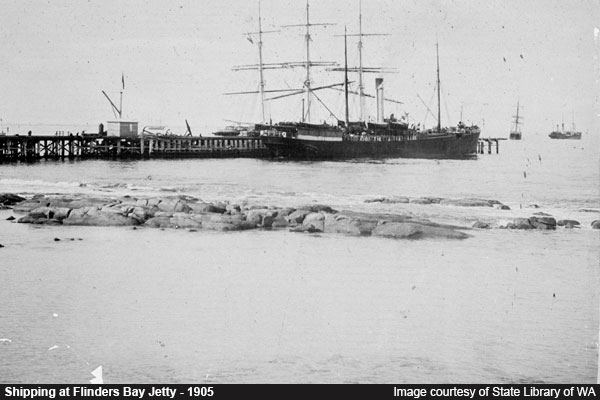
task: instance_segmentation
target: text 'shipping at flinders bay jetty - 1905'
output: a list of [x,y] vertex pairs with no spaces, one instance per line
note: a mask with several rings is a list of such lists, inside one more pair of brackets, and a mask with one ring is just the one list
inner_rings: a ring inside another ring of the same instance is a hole
[[567,398],[584,398],[595,399],[600,391],[600,385],[570,385],[566,384],[552,385],[503,384],[491,385],[475,384],[443,385],[437,384],[415,385],[384,385],[378,384],[356,385],[328,385],[318,384],[314,385],[246,384],[232,385],[228,384],[206,385],[186,385],[182,384],[164,385],[140,384],[142,385],[100,385],[96,386],[68,385],[22,385],[18,386],[0,385],[0,398],[13,399],[53,399],[84,398],[88,400],[110,398],[153,399],[242,398],[249,396],[259,396],[266,399],[279,398],[293,389],[298,398],[305,398],[312,394],[347,396],[352,395],[363,398],[393,398],[416,399],[462,398],[473,399],[496,398],[550,399]]

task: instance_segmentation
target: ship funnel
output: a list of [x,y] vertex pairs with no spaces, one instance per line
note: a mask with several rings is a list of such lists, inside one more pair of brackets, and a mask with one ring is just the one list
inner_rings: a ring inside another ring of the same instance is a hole
[[383,78],[376,78],[375,81],[376,90],[377,112],[377,122],[382,123],[384,122],[384,105],[383,82]]

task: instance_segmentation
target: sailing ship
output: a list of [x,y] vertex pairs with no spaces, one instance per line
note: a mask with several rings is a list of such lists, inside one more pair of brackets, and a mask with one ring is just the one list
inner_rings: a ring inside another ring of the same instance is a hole
[[517,115],[513,116],[514,120],[514,127],[511,131],[509,137],[509,139],[514,140],[520,140],[522,139],[522,135],[521,131],[519,127],[520,121],[523,117],[519,115],[519,111],[520,107],[518,101],[517,106],[516,114]]
[[[262,60],[262,29],[260,25],[260,2],[259,6],[259,32],[253,32],[259,36],[259,65],[241,66],[240,69],[259,69],[260,83],[258,92],[226,93],[231,94],[260,93],[262,110],[262,122],[255,125],[255,130],[260,133],[262,141],[273,157],[281,157],[301,159],[339,159],[396,157],[419,158],[469,158],[475,156],[481,128],[475,125],[468,126],[460,122],[458,126],[441,128],[439,59],[439,51],[437,57],[438,124],[436,128],[422,130],[417,126],[409,126],[408,121],[396,119],[392,113],[389,118],[384,118],[383,105],[385,99],[383,95],[383,78],[376,78],[377,122],[372,122],[363,120],[363,101],[365,96],[370,97],[364,93],[362,74],[367,69],[362,67],[362,52],[360,57],[359,76],[359,94],[361,98],[361,120],[350,122],[348,107],[348,93],[347,34],[344,34],[344,83],[313,87],[310,73],[311,67],[336,66],[334,62],[314,62],[310,60],[310,27],[332,25],[325,23],[311,23],[309,17],[309,5],[307,0],[306,7],[306,24],[289,26],[305,26],[306,54],[306,61],[292,64],[306,68],[306,75],[303,88],[295,90],[264,90],[263,68],[277,68],[279,64],[265,64]],[[264,102],[298,94],[305,94],[302,104],[302,116],[300,122],[265,123]],[[345,104],[345,120],[338,119],[313,92],[318,90],[339,87],[344,86]],[[330,111],[337,121],[335,125],[326,123],[320,124],[310,123],[311,103],[313,96]],[[291,93],[265,99],[265,92],[291,91]],[[360,20],[359,47],[360,53],[362,46],[362,16]],[[281,63],[287,67],[291,63]]]
[[[347,39],[344,34],[344,63],[345,121],[338,120],[337,126],[326,124],[311,124],[306,122],[292,123],[281,123],[271,126],[263,132],[262,141],[273,157],[304,159],[337,159],[394,157],[415,158],[469,158],[475,156],[481,128],[475,125],[468,126],[460,122],[458,126],[441,128],[440,93],[439,52],[437,50],[437,83],[438,105],[437,128],[422,131],[419,127],[409,126],[407,121],[398,121],[393,114],[385,120],[383,116],[383,78],[376,78],[377,122],[349,122],[348,99],[348,86]],[[310,99],[310,87],[306,86],[307,100]],[[309,24],[308,19],[308,3],[307,6],[307,38]],[[362,76],[360,80],[362,87]]]
[[560,131],[558,124],[555,131],[553,131],[548,135],[552,139],[569,139],[580,140],[582,135],[581,131],[576,131],[575,127],[574,118],[573,119],[572,126],[572,130],[565,131],[564,126],[564,121],[561,125]]

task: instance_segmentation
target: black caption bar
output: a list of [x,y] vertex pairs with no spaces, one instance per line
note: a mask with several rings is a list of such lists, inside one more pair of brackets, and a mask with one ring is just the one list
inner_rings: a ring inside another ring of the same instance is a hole
[[79,399],[90,400],[116,398],[124,398],[134,400],[157,400],[245,398],[285,398],[292,397],[311,398],[330,395],[338,398],[344,396],[374,399],[440,399],[449,398],[482,399],[497,398],[548,399],[571,398],[596,399],[600,397],[600,385],[596,384],[583,385],[511,384],[444,385],[360,384],[356,385],[346,384],[288,384],[242,384],[186,385],[181,384],[105,385],[78,384],[60,385],[0,384],[0,399],[12,400]]

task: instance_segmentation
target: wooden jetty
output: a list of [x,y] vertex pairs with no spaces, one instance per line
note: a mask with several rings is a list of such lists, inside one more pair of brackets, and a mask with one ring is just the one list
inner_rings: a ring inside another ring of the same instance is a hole
[[492,148],[495,147],[496,153],[497,155],[499,152],[499,141],[504,140],[506,140],[506,138],[479,138],[478,141],[477,153],[480,154],[485,154],[485,150],[487,145],[487,153],[490,154],[492,153]]
[[[73,159],[121,159],[178,158],[268,158],[269,154],[260,137],[203,137],[168,135],[153,135],[143,134],[136,137],[127,138],[97,134],[72,134],[64,135],[56,135],[36,136],[28,135],[0,136],[0,161],[25,161]],[[506,138],[480,138],[478,142],[477,154],[491,153],[495,146],[495,153],[499,153],[499,142]]]
[[140,135],[134,138],[125,138],[95,134],[71,135],[33,136],[0,136],[0,161],[33,161],[45,159],[81,159],[132,158],[136,159],[153,158],[214,158],[237,157],[268,157],[268,152],[259,137],[209,137]]

